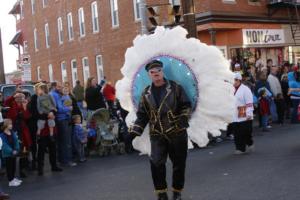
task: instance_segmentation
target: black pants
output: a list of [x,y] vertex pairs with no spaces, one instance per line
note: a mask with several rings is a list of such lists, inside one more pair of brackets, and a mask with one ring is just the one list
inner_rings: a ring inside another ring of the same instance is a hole
[[234,134],[234,129],[233,131],[234,126],[233,123],[230,123],[229,125],[228,123],[226,135],[228,137],[233,134]]
[[157,192],[162,191],[167,189],[166,174],[166,164],[168,155],[173,164],[173,189],[180,191],[184,188],[185,175],[185,171],[187,154],[187,133],[184,131],[182,134],[168,138],[161,136],[151,136],[151,154],[150,159],[152,176],[154,184],[155,189]]
[[236,148],[236,150],[241,150],[239,151],[245,152],[246,148],[246,145],[249,146],[253,145],[252,132],[252,120],[248,120],[250,121],[236,122],[233,124],[234,128],[233,127],[234,133],[234,140]]
[[41,172],[43,170],[44,164],[44,158],[46,151],[47,147],[49,151],[49,159],[52,170],[53,169],[57,167],[56,160],[56,145],[55,141],[51,140],[49,136],[42,136],[38,141],[38,168]]
[[15,177],[16,167],[16,158],[14,157],[7,157],[6,159],[5,157],[6,170],[8,181],[12,181]]
[[276,99],[275,101],[276,107],[278,118],[278,123],[283,124],[284,122],[285,105],[284,99]]

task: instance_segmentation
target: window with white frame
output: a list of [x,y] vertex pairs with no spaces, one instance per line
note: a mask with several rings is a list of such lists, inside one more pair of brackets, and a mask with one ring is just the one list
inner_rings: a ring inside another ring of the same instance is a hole
[[45,25],[45,38],[46,48],[49,48],[50,46],[50,37],[49,26],[47,22]]
[[62,18],[60,17],[57,19],[58,33],[59,44],[62,44],[63,42],[63,31]]
[[71,62],[72,79],[72,83],[74,88],[76,84],[76,82],[78,79],[77,63],[77,62],[74,58]]
[[134,10],[134,14],[136,22],[137,21],[141,19],[140,8],[140,0],[133,0]]
[[20,3],[20,16],[22,20],[24,17],[24,7],[23,9],[24,4],[23,0],[21,0]]
[[52,64],[49,64],[48,67],[49,78],[49,82],[54,82],[54,79],[53,68]]
[[97,55],[96,58],[96,62],[97,74],[98,82],[99,82],[104,79],[104,73],[103,66],[102,55]]
[[223,0],[224,3],[236,3],[236,0]]
[[48,4],[48,0],[42,0],[42,5],[44,9]]
[[39,46],[38,45],[38,39],[37,30],[35,27],[34,32],[34,43],[35,51],[38,51]]
[[63,83],[68,81],[67,74],[66,64],[64,60],[62,63],[61,61],[61,66],[62,80]]
[[80,8],[78,11],[79,25],[80,33],[80,37],[84,37],[85,35],[85,23],[84,16],[84,12],[83,8]]
[[87,80],[90,76],[89,62],[87,57],[83,57],[85,58],[82,58],[83,74],[84,78],[84,82],[88,81]]
[[99,21],[98,14],[98,9],[97,2],[95,1],[91,4],[92,18],[92,23],[93,29],[93,33],[95,33],[99,32],[99,24],[98,19]]
[[74,39],[74,35],[73,24],[72,13],[68,13],[67,16],[68,30],[68,36],[69,40],[73,40]]
[[169,3],[173,5],[181,5],[181,0],[169,0]]
[[37,79],[38,81],[41,80],[41,70],[39,65],[37,68]]
[[36,14],[35,13],[35,0],[31,0],[31,7],[32,15]]
[[112,22],[112,26],[114,27],[118,27],[119,25],[119,20],[118,5],[118,0],[110,0],[111,14]]

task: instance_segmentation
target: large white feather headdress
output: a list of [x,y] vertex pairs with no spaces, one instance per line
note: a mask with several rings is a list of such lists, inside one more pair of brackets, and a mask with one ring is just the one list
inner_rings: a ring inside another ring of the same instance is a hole
[[[154,34],[148,35],[138,35],[133,42],[133,46],[128,49],[125,55],[125,63],[121,70],[123,75],[123,79],[117,82],[116,86],[117,92],[117,97],[120,101],[123,108],[130,112],[126,120],[128,125],[132,124],[135,120],[135,107],[132,98],[132,87],[137,71],[143,66],[152,58],[161,55],[168,55],[172,57],[179,58],[187,64],[192,71],[197,80],[199,94],[198,95],[197,105],[192,115],[190,122],[190,127],[188,130],[189,139],[196,143],[201,147],[206,146],[209,141],[208,135],[217,136],[221,134],[220,130],[225,130],[228,124],[232,121],[234,109],[234,99],[233,74],[230,70],[229,63],[224,57],[219,49],[213,46],[209,46],[194,38],[186,39],[187,31],[183,28],[179,26],[172,29],[167,29],[163,27],[157,27]],[[150,143],[148,130],[146,128],[144,134],[133,141],[133,146],[143,154],[150,154]]]

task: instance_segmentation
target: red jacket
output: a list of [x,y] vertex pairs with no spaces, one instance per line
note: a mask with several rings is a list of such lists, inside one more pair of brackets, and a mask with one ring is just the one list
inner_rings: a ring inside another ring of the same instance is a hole
[[[28,123],[28,121],[31,116],[30,111],[29,113],[28,109],[25,110],[22,105],[18,104],[15,100],[13,96],[12,96],[10,97],[9,97],[5,100],[4,105],[10,108],[7,113],[7,118],[11,119],[13,123],[14,128],[17,130],[22,130],[20,131],[22,132],[17,134],[22,138],[18,138],[22,141],[22,145],[28,150],[32,144],[32,141],[29,129],[27,125]],[[18,120],[19,118],[19,122]]]
[[268,115],[270,114],[270,110],[269,101],[265,98],[260,98],[259,102],[260,114],[263,115]]
[[106,84],[106,85],[103,90],[103,94],[106,100],[109,101],[115,101],[115,88],[109,84]]

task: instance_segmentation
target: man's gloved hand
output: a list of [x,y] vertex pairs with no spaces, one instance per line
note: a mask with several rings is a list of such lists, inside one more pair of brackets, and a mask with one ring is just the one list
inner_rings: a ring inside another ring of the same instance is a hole
[[178,122],[179,127],[182,129],[185,128],[183,129],[187,129],[189,127],[188,118],[184,116],[183,117],[182,116]]

